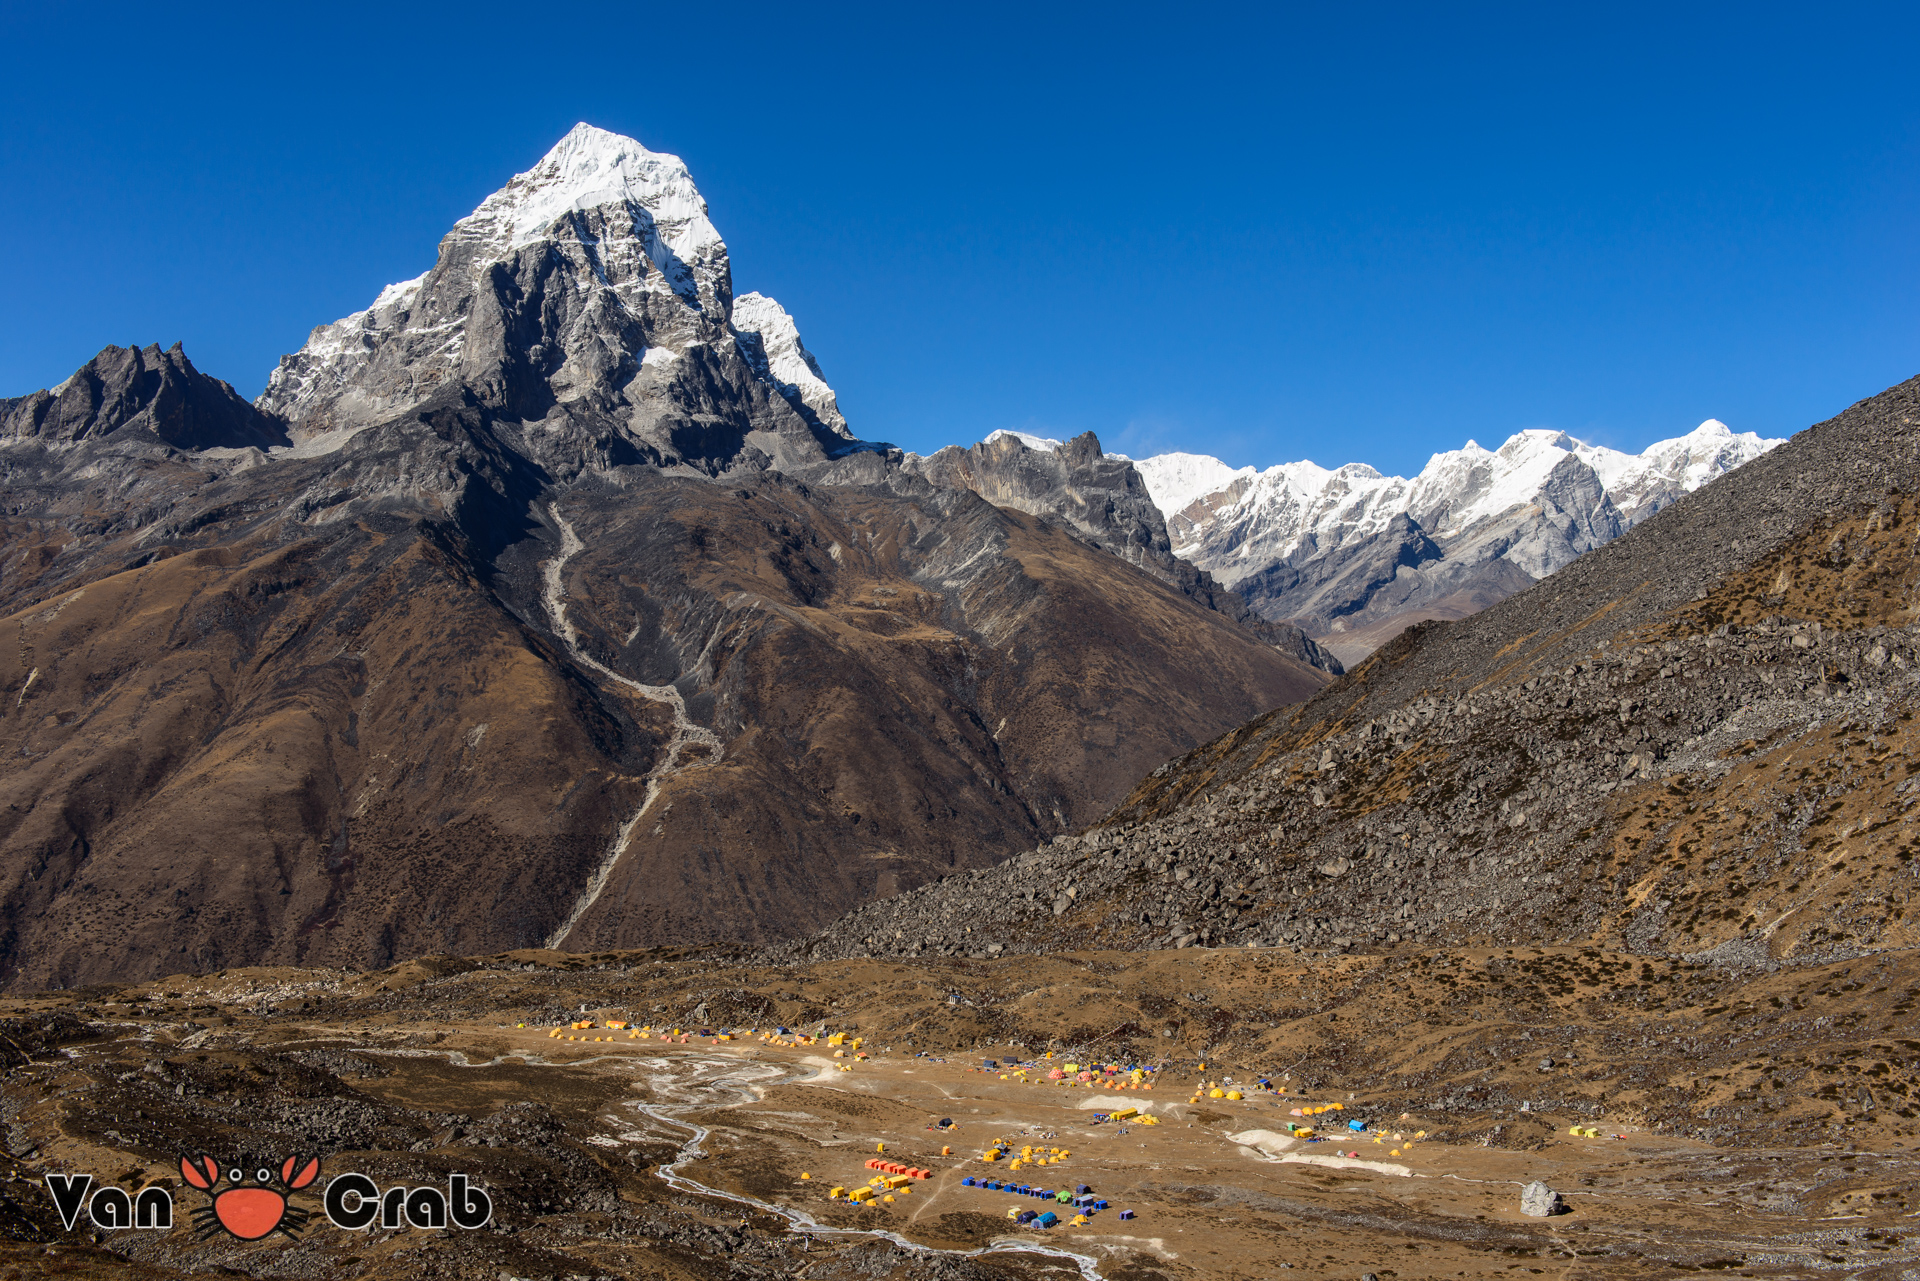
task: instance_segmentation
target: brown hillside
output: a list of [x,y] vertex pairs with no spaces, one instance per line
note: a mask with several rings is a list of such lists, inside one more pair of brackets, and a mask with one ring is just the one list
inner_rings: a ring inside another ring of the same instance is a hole
[[[16,471],[0,549],[0,618],[15,652],[0,704],[0,962],[11,985],[37,987],[248,961],[379,965],[405,955],[562,941],[569,946],[780,938],[817,927],[859,900],[996,858],[1097,818],[1143,773],[1259,710],[1307,696],[1327,679],[1162,582],[1037,517],[999,510],[964,490],[806,485],[768,471],[725,482],[628,466],[557,488],[473,405],[451,396],[433,410],[364,432],[338,454],[310,460],[104,451],[91,467]],[[551,570],[576,650],[547,601]]]

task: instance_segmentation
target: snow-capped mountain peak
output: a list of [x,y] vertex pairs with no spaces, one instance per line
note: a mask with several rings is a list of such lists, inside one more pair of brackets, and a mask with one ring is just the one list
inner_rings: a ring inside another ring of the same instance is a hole
[[[1780,444],[1709,419],[1693,430],[1631,454],[1582,441],[1562,429],[1540,428],[1516,431],[1492,450],[1471,439],[1458,449],[1436,452],[1414,478],[1387,475],[1361,461],[1330,467],[1305,459],[1264,468],[1236,467],[1209,455],[1173,451],[1136,460],[1108,452],[1106,461],[1130,463],[1164,520],[1171,553],[1240,593],[1261,618],[1297,623],[1347,661],[1360,658],[1406,620],[1461,617],[1504,597],[1610,540],[1684,495]],[[986,441],[1015,440],[1042,454],[1063,449],[1061,440],[1002,429]],[[991,501],[1010,501],[996,490]]]
[[732,312],[732,324],[745,354],[757,373],[775,385],[790,401],[797,400],[811,410],[825,427],[839,435],[849,435],[846,421],[838,408],[835,393],[825,381],[817,362],[802,342],[795,322],[779,303],[754,291],[735,299]]
[[[1556,428],[1517,431],[1492,451],[1470,440],[1460,449],[1435,453],[1416,478],[1389,477],[1360,462],[1329,469],[1304,460],[1255,471],[1202,455],[1167,454],[1135,462],[1167,524],[1175,553],[1231,586],[1243,587],[1268,618],[1317,618],[1292,598],[1303,588],[1263,585],[1316,582],[1369,551],[1399,517],[1410,518],[1424,535],[1477,560],[1504,558],[1512,567],[1505,580],[1482,589],[1503,591],[1552,571],[1690,492],[1780,443],[1709,420],[1687,434],[1655,443],[1636,455],[1588,444]],[[1345,606],[1315,600],[1314,608],[1336,609],[1321,620],[1325,628]],[[1384,592],[1402,571],[1388,567],[1389,578],[1365,589]]]
[[[489,195],[442,239],[434,268],[415,279],[387,286],[367,309],[314,329],[302,350],[281,360],[256,405],[287,422],[299,451],[310,454],[337,448],[358,431],[413,409],[452,385],[475,389],[501,412],[542,420],[557,410],[630,428],[663,458],[683,456],[693,436],[665,425],[707,413],[713,387],[757,384],[776,399],[769,419],[761,393],[733,401],[752,405],[744,419],[714,433],[712,447],[732,457],[800,461],[851,438],[834,396],[785,309],[757,293],[734,302],[727,250],[683,161],[624,136],[583,123],[575,126],[535,164]],[[702,454],[698,467],[731,465]]]
[[1542,448],[1552,448],[1567,451],[1573,450],[1576,442],[1564,432],[1550,429],[1524,429],[1513,434],[1495,453],[1505,457],[1514,457],[1535,452]]
[[668,275],[674,275],[676,259],[682,272],[725,248],[685,165],[678,156],[651,151],[636,140],[580,122],[531,169],[516,175],[455,226],[452,235],[481,242],[498,257],[548,238],[553,224],[568,214],[622,204],[639,213],[651,235],[651,258]]
[[1200,498],[1225,490],[1237,480],[1250,478],[1257,473],[1253,467],[1233,468],[1215,457],[1175,452],[1135,461],[1135,465],[1156,505],[1167,515],[1179,512]]

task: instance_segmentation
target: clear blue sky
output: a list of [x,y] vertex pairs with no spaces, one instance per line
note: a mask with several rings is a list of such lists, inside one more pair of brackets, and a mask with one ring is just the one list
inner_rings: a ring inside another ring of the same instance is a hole
[[0,395],[57,382],[105,343],[183,342],[195,362],[251,395],[311,326],[365,306],[383,284],[424,271],[447,227],[582,119],[685,157],[731,250],[737,291],[766,291],[792,310],[859,434],[925,450],[1007,427],[1062,435],[1092,428],[1109,447],[1137,454],[1178,447],[1261,465],[1302,457],[1412,471],[1434,450],[1543,425],[1632,449],[1710,417],[1783,436],[1920,371],[1915,6],[1659,6],[1371,7],[839,6],[36,6],[1,10],[0,225],[14,257],[0,313]]

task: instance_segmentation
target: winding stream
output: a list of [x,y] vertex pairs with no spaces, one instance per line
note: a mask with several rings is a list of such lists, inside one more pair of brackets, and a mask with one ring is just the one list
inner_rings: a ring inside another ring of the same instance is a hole
[[[793,1073],[773,1064],[759,1065],[759,1072],[746,1072],[734,1061],[705,1059],[692,1061],[696,1070],[719,1069],[719,1074],[689,1081],[671,1072],[677,1061],[659,1058],[641,1060],[640,1065],[664,1070],[649,1080],[656,1094],[706,1093],[708,1097],[663,1104],[632,1102],[625,1105],[664,1124],[692,1132],[672,1162],[658,1167],[658,1176],[679,1191],[736,1202],[783,1219],[793,1231],[824,1237],[829,1235],[881,1238],[901,1248],[931,1255],[970,1257],[999,1253],[1023,1253],[1043,1255],[1073,1263],[1085,1281],[1103,1281],[1094,1257],[1056,1247],[1021,1241],[999,1241],[974,1250],[944,1250],[915,1243],[896,1232],[881,1228],[842,1228],[822,1224],[808,1212],[708,1186],[681,1173],[681,1167],[705,1155],[703,1146],[711,1131],[678,1114],[701,1107],[732,1106],[757,1099],[751,1080],[794,1081]],[[679,1059],[678,1065],[685,1069],[688,1061]]]
[[585,547],[572,526],[560,513],[556,502],[546,509],[562,536],[559,552],[543,566],[543,598],[547,613],[575,661],[648,700],[666,704],[672,713],[673,729],[665,755],[647,776],[645,793],[639,808],[619,826],[605,856],[562,923],[544,944],[548,949],[558,949],[604,891],[637,826],[657,799],[664,781],[680,769],[680,755],[690,746],[704,747],[709,754],[702,763],[720,761],[724,748],[717,734],[689,719],[681,692],[673,685],[646,685],[619,674],[586,653],[580,646],[578,632],[567,617],[563,570],[568,560]]
[[[534,1054],[512,1053],[475,1063],[459,1052],[358,1047],[365,1052],[445,1058],[457,1066],[484,1067],[515,1059],[533,1066],[578,1067],[605,1061],[652,1072],[647,1082],[656,1095],[678,1100],[664,1103],[627,1102],[623,1105],[662,1125],[691,1132],[671,1161],[656,1168],[657,1176],[679,1192],[740,1204],[786,1221],[790,1231],[816,1236],[867,1237],[885,1240],[899,1248],[933,1256],[971,1257],[1008,1252],[1040,1255],[1072,1263],[1085,1281],[1105,1281],[1093,1256],[1053,1246],[1025,1241],[1001,1240],[974,1250],[949,1250],[923,1245],[885,1228],[847,1228],[824,1225],[808,1212],[706,1185],[682,1173],[682,1167],[705,1156],[704,1144],[711,1131],[679,1114],[704,1108],[729,1107],[759,1100],[753,1083],[805,1083],[817,1079],[771,1063],[746,1066],[729,1059],[607,1056],[558,1064]],[[649,1137],[635,1131],[619,1138],[631,1142]]]

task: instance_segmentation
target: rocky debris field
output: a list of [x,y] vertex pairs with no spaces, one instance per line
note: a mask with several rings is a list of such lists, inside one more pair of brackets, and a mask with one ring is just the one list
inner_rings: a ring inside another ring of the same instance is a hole
[[[504,1017],[531,1013],[490,1009],[501,989],[480,993],[472,963],[440,963],[366,977],[333,972],[258,971],[9,1003],[0,1020],[7,1065],[0,1095],[7,1158],[0,1168],[0,1277],[181,1277],[206,1274],[308,1277],[789,1277],[907,1277],[941,1281],[1015,1281],[1048,1260],[1011,1254],[980,1261],[914,1254],[866,1237],[815,1243],[746,1206],[677,1191],[654,1174],[686,1137],[665,1126],[631,1134],[614,1150],[592,1140],[621,1100],[653,1097],[632,1075],[552,1069],[540,1055],[500,1058]],[[325,1223],[317,1195],[290,1199],[316,1216],[293,1236],[252,1242],[192,1233],[187,1215],[203,1198],[180,1181],[179,1158],[203,1152],[229,1163],[276,1165],[288,1155],[321,1156],[325,1175],[359,1170],[382,1186],[446,1186],[450,1173],[463,1173],[490,1193],[494,1220],[482,1230],[344,1232]],[[43,1176],[84,1171],[122,1188],[171,1187],[176,1207],[174,1232],[99,1232],[82,1213],[74,1230],[62,1226]],[[610,979],[510,961],[486,972],[555,1020]],[[487,1037],[477,1041],[465,1019],[488,1006]]]
[[[1281,715],[1205,752],[1214,783],[1185,805],[1135,809],[1085,835],[1067,837],[993,868],[956,876],[858,909],[823,935],[781,955],[994,955],[1075,946],[1279,946],[1318,953],[1471,939],[1564,943],[1626,935],[1651,946],[1671,933],[1667,923],[1621,907],[1649,898],[1646,860],[1622,856],[1623,819],[1656,809],[1671,796],[1705,797],[1741,766],[1787,761],[1818,744],[1820,767],[1803,766],[1753,814],[1750,840],[1719,858],[1722,905],[1742,908],[1727,923],[1668,940],[1699,951],[1747,937],[1741,923],[1793,913],[1790,929],[1773,928],[1759,946],[1763,956],[1913,944],[1902,907],[1916,876],[1902,822],[1920,796],[1908,782],[1920,678],[1920,628],[1827,632],[1818,624],[1776,617],[1757,626],[1607,645],[1585,661],[1482,688],[1457,699],[1430,698],[1282,751]],[[1839,830],[1886,859],[1851,876],[1813,871],[1832,861],[1822,839]],[[1655,847],[1677,849],[1699,839],[1704,822],[1663,813]],[[1829,818],[1835,803],[1862,815],[1838,826]],[[1882,787],[1863,797],[1863,774]]]

